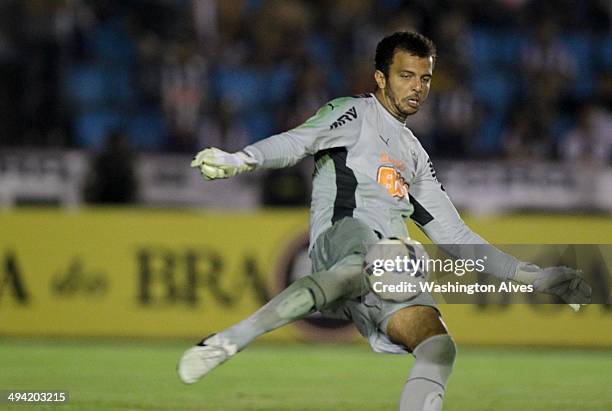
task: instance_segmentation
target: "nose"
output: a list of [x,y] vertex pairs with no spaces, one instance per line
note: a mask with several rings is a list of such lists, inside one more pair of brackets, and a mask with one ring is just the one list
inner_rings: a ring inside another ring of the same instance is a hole
[[422,84],[420,80],[419,79],[415,79],[414,83],[412,88],[415,92],[420,93],[422,89]]

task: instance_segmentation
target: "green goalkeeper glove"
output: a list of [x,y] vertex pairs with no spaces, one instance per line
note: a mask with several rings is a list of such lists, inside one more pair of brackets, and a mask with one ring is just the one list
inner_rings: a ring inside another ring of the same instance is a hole
[[205,180],[222,179],[232,177],[239,174],[253,170],[257,165],[257,161],[245,152],[241,151],[236,153],[228,153],[216,148],[208,148],[199,152],[195,157],[191,163],[191,167],[199,169],[202,175]]
[[562,300],[569,304],[574,311],[578,311],[581,304],[585,305],[591,302],[592,288],[584,281],[579,270],[564,266],[558,267],[549,267],[543,269],[534,264],[524,262],[519,264],[515,275],[513,279],[517,282],[534,286],[534,290],[545,293],[559,296]]

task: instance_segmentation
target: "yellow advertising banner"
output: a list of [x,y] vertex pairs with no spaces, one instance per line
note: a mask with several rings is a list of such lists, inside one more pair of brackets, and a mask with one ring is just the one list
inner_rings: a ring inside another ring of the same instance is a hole
[[[75,211],[44,209],[20,209],[0,213],[0,335],[23,336],[186,337],[200,337],[226,327],[246,317],[299,275],[310,270],[307,255],[308,214],[305,210],[237,213],[132,209],[86,209]],[[608,305],[591,305],[577,314],[564,305],[448,305],[441,306],[441,310],[452,333],[460,343],[495,344],[612,346],[612,308]],[[501,243],[612,243],[612,219],[601,217],[528,217],[468,219],[470,225],[490,241]],[[354,340],[359,338],[352,326],[333,320],[314,318],[278,330],[265,337],[272,340]],[[416,239],[425,240],[412,226]]]

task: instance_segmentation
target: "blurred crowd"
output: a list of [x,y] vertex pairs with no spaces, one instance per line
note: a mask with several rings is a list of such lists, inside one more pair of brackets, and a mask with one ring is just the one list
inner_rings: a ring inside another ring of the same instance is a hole
[[435,158],[511,158],[612,163],[612,7],[608,0],[411,0],[121,0],[4,0],[0,4],[0,146],[73,147],[99,152],[117,141],[117,133],[136,151],[193,153],[205,146],[216,146],[231,150],[300,124],[329,99],[374,90],[373,59],[376,43],[385,35],[400,29],[414,29],[432,38],[439,48],[430,102],[407,122]]

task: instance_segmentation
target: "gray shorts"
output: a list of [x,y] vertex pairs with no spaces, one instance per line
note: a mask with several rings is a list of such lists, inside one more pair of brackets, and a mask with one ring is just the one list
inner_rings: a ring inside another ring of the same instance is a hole
[[[418,305],[430,306],[437,309],[436,304],[430,294],[422,293],[409,301],[399,303],[381,299],[364,286],[364,291],[363,295],[353,298],[340,299],[322,310],[322,314],[327,317],[349,320],[353,322],[361,334],[368,339],[370,346],[375,352],[401,354],[410,353],[404,346],[391,342],[386,333],[386,327],[391,315],[402,308]],[[318,237],[311,252],[311,257],[313,272],[330,271],[341,266],[352,265],[362,265],[367,249],[367,245],[375,244],[379,239],[373,230],[360,220],[347,217],[337,222]]]

